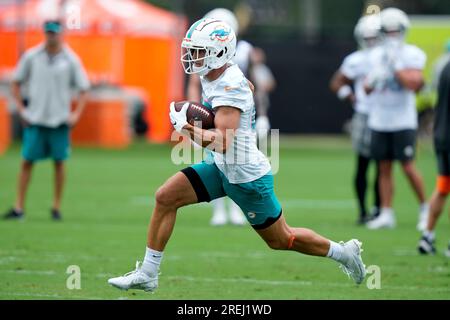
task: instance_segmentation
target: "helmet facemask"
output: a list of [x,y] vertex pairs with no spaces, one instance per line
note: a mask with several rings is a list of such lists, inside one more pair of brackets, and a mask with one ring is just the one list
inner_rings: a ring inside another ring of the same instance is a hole
[[210,71],[213,69],[217,69],[223,66],[227,61],[223,61],[224,51],[226,48],[218,52],[214,47],[194,46],[182,44],[181,48],[181,60],[183,64],[184,69],[186,74],[197,74],[201,76],[205,76]]
[[208,65],[209,56],[210,56],[209,50],[205,47],[192,46],[188,46],[182,45],[181,50],[182,50],[181,55],[181,61],[183,65],[184,70],[186,74],[198,74],[202,76],[206,75],[211,69]]
[[373,37],[369,37],[363,38],[362,43],[362,47],[366,49],[370,49],[373,48],[379,44],[380,40],[381,39],[377,36]]
[[402,28],[398,29],[400,30],[390,30],[388,31],[384,29],[383,28],[381,33],[384,45],[389,48],[396,50],[398,49],[404,44],[406,35],[406,31]]
[[379,18],[373,15],[367,15],[369,16],[364,16],[360,18],[356,26],[355,25],[354,35],[359,45],[363,49],[370,49],[378,45],[380,41],[380,23]]

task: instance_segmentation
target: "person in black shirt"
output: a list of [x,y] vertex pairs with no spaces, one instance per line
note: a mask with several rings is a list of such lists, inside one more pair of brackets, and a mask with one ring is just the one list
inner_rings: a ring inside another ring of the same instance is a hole
[[[446,199],[450,192],[450,62],[448,62],[444,68],[439,79],[438,92],[438,100],[435,112],[434,133],[434,142],[438,166],[438,174],[436,189],[432,196],[430,203],[430,209],[427,228],[423,233],[422,237],[419,243],[418,249],[421,254],[434,254],[436,251],[434,243],[435,239],[434,231],[437,221],[443,210]],[[445,255],[450,258],[450,241]]]

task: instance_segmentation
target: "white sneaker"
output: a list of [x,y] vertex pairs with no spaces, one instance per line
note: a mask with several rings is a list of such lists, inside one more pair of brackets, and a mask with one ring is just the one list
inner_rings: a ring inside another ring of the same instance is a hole
[[141,262],[137,261],[135,270],[128,273],[123,276],[118,277],[109,279],[108,282],[111,285],[119,289],[123,290],[134,289],[143,290],[147,292],[151,292],[157,289],[158,285],[158,275],[151,277],[144,273],[141,269],[140,263]]
[[246,219],[242,212],[239,210],[232,210],[230,214],[230,221],[232,224],[241,226],[246,224]]
[[445,252],[445,254],[444,252],[445,257],[450,259],[450,248],[448,248]]
[[213,226],[222,226],[226,224],[227,224],[227,217],[225,213],[223,212],[214,212],[211,220],[210,223]]
[[423,232],[426,228],[428,223],[429,209],[429,204],[425,205],[420,209],[419,216],[419,218],[417,226],[417,230],[421,232]]
[[361,257],[362,248],[362,244],[358,239],[353,239],[345,243],[339,242],[344,246],[344,251],[348,260],[345,264],[341,264],[340,267],[343,271],[346,274],[354,280],[356,284],[361,284],[366,276],[366,269]]
[[396,224],[396,222],[395,217],[393,213],[381,213],[378,217],[368,222],[367,223],[366,225],[368,229],[372,229],[373,230],[383,228],[395,228]]

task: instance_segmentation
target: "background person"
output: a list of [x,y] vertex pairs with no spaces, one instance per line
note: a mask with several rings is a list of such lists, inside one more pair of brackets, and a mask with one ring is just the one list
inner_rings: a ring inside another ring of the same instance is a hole
[[352,53],[345,58],[340,68],[335,73],[330,82],[330,88],[337,95],[339,99],[349,101],[354,107],[354,112],[352,120],[351,133],[353,148],[357,157],[354,182],[354,187],[357,197],[359,212],[357,224],[365,224],[369,219],[378,215],[380,203],[378,171],[378,163],[373,161],[377,168],[373,186],[374,192],[374,206],[370,217],[367,212],[366,205],[367,183],[367,173],[372,160],[370,152],[370,130],[368,126],[369,113],[371,106],[372,98],[366,94],[363,87],[364,80],[370,70],[369,65],[369,56],[372,49],[378,45],[380,41],[380,27],[376,15],[361,17],[355,27],[354,34],[355,38],[361,49]]
[[[427,225],[419,242],[418,250],[422,254],[432,254],[436,253],[435,242],[435,229],[438,219],[443,211],[446,200],[450,191],[450,60],[443,69],[439,80],[438,99],[435,112],[434,131],[434,141],[436,156],[438,167],[438,176],[435,190],[431,198],[430,203],[429,215]],[[450,258],[450,240],[446,252],[446,256]]]
[[397,225],[392,204],[394,191],[393,162],[398,160],[420,204],[417,230],[423,230],[426,224],[428,209],[425,196],[424,182],[414,162],[416,146],[418,122],[418,117],[415,98],[415,93],[422,89],[424,85],[423,71],[426,61],[426,54],[417,47],[405,43],[405,37],[410,25],[409,19],[404,12],[396,8],[386,8],[381,13],[380,18],[383,41],[382,45],[374,49],[370,55],[370,71],[365,80],[365,89],[370,95],[373,100],[369,115],[369,127],[371,131],[371,154],[373,158],[379,161],[379,179],[381,203],[380,215],[367,223],[368,229],[393,228]]
[[[76,124],[80,117],[85,105],[87,91],[89,87],[89,81],[78,57],[68,46],[63,43],[62,34],[62,26],[59,20],[44,22],[45,42],[25,52],[20,60],[13,78],[12,91],[19,113],[24,125],[23,144],[22,154],[23,158],[19,174],[16,203],[3,217],[7,219],[18,219],[24,216],[25,195],[30,182],[32,170],[35,162],[48,158],[53,159],[55,172],[54,185],[54,198],[51,213],[53,219],[57,220],[61,219],[60,207],[65,177],[64,161],[68,159],[70,150],[70,128]],[[77,89],[80,93],[76,107],[71,111],[72,89]],[[27,86],[28,96],[28,105],[24,107],[21,86]]]

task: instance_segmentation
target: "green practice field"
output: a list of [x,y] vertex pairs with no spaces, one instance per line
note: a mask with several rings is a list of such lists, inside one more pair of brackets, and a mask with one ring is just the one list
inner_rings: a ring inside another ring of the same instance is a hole
[[[50,161],[37,165],[29,192],[26,221],[0,221],[0,299],[450,299],[450,260],[443,255],[449,236],[449,223],[445,213],[437,230],[439,254],[431,257],[419,256],[416,249],[419,234],[415,229],[419,207],[400,169],[396,166],[396,185],[395,208],[399,224],[396,230],[371,231],[356,225],[356,207],[351,183],[354,165],[354,158],[347,138],[297,137],[282,140],[280,169],[275,178],[275,188],[289,224],[310,228],[337,241],[357,237],[363,242],[363,258],[366,265],[378,265],[381,271],[381,289],[368,289],[365,283],[358,287],[329,259],[304,256],[293,252],[271,251],[250,227],[210,227],[211,207],[207,204],[191,206],[180,210],[174,233],[166,250],[162,265],[159,289],[154,295],[138,291],[121,292],[107,284],[107,278],[131,271],[137,259],[142,259],[145,249],[147,226],[153,205],[153,193],[164,180],[180,168],[170,162],[171,147],[136,143],[126,151],[111,151],[76,147],[68,166],[68,180],[63,207],[63,222],[51,222],[49,211],[52,193],[52,167]],[[13,202],[20,157],[20,145],[14,145],[0,160],[0,209],[5,212]],[[418,165],[425,178],[428,196],[432,193],[436,171],[431,145],[423,142],[419,146]],[[69,276],[66,271],[72,264],[81,268],[81,289],[69,290],[65,284]]]

